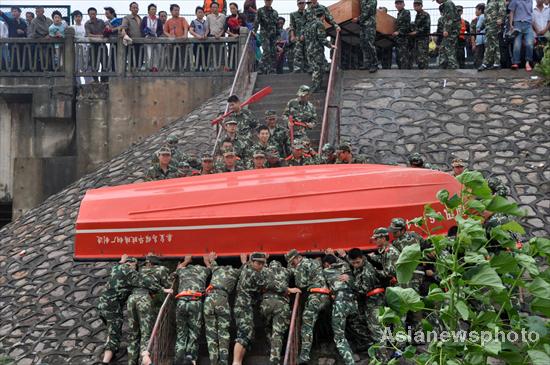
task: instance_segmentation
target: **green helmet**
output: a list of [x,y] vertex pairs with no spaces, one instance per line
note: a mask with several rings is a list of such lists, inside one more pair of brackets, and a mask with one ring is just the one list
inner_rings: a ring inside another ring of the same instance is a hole
[[171,144],[175,144],[178,143],[179,140],[177,136],[173,134],[172,134],[167,137],[167,143]]
[[291,249],[285,256],[287,263],[289,263],[295,258],[300,255],[298,251],[295,249]]
[[424,164],[424,160],[421,154],[417,153],[414,153],[409,156],[409,161],[410,165],[419,166],[423,166]]
[[333,153],[335,152],[335,148],[334,147],[331,143],[325,143],[322,148],[322,152],[327,153]]
[[391,232],[396,232],[406,228],[406,223],[405,219],[401,218],[393,218],[390,225],[389,230]]
[[504,184],[504,183],[497,178],[493,177],[488,179],[488,185],[494,195],[497,195],[503,197],[507,197],[508,195],[508,189]]
[[374,238],[385,237],[389,235],[389,232],[387,228],[385,227],[379,227],[379,228],[374,229],[372,237]]

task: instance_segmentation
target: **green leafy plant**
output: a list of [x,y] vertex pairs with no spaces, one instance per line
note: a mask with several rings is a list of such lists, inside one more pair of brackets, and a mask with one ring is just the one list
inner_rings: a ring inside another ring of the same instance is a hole
[[[544,84],[548,86],[549,84],[550,86],[550,44],[547,44],[544,49],[544,55],[540,63],[535,66],[535,72],[542,76],[544,80]],[[546,33],[546,38],[550,40],[550,31]]]
[[[462,185],[461,193],[452,195],[444,189],[436,197],[446,209],[446,218],[451,214],[457,228],[456,236],[433,235],[434,227],[445,218],[431,206],[425,206],[424,215],[411,221],[426,233],[428,243],[425,247],[418,244],[407,246],[402,252],[396,265],[399,286],[386,289],[386,307],[380,311],[379,320],[391,330],[391,340],[387,340],[387,348],[400,351],[410,364],[486,364],[490,357],[507,364],[550,364],[550,338],[549,334],[550,300],[550,271],[547,267],[547,259],[550,254],[550,240],[540,236],[520,245],[516,236],[526,233],[519,223],[508,218],[512,216],[522,217],[524,213],[515,202],[492,194],[487,182],[479,172],[467,171],[456,178]],[[427,295],[422,296],[413,288],[412,281],[418,267],[423,264],[434,265],[438,280],[430,285]],[[413,338],[419,333],[434,331],[440,335],[431,341]],[[496,223],[488,229],[487,220],[492,214]],[[407,331],[412,322],[416,330],[413,335]],[[406,341],[399,343],[400,332]],[[448,334],[449,339],[443,338],[443,331]],[[371,363],[382,363],[375,358]],[[388,363],[397,363],[397,358]],[[517,339],[515,334],[523,336]]]

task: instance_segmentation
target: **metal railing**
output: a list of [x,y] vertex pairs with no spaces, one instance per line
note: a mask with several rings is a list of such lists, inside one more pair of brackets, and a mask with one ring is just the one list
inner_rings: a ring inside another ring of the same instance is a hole
[[[320,137],[319,140],[318,152],[321,156],[323,146],[329,139],[329,133],[330,129],[335,127],[339,130],[339,105],[334,104],[336,90],[335,85],[340,72],[341,44],[341,32],[336,32],[335,47],[332,56],[328,83],[324,106]],[[336,110],[336,118],[331,118],[330,111],[334,109]],[[332,139],[339,139],[335,136],[334,135]]]
[[283,365],[296,365],[299,348],[300,342],[299,344],[300,326],[300,301],[301,297],[300,293],[296,293],[295,295],[291,319],[285,353]]
[[172,364],[174,357],[174,347],[176,332],[174,324],[175,322],[175,312],[176,300],[174,294],[167,294],[158,314],[153,328],[151,334],[147,348],[153,364],[157,365]]
[[183,74],[207,72],[209,77],[218,72],[222,73],[235,72],[240,55],[240,47],[244,46],[244,36],[202,40],[192,39],[146,38],[135,38],[130,45],[124,45],[121,38],[74,38],[74,31],[70,28],[66,30],[65,38],[38,39],[10,38],[0,40],[0,76],[90,77],[127,76],[177,76]]

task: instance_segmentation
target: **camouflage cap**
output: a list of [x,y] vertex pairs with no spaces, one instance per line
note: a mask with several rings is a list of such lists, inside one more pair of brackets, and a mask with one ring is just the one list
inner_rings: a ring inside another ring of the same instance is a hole
[[145,261],[148,262],[149,262],[154,265],[159,265],[161,262],[159,257],[155,255],[151,254],[145,257]]
[[255,150],[253,154],[253,158],[264,158],[266,157],[264,151],[260,150]]
[[269,267],[272,268],[281,268],[282,266],[281,262],[278,261],[278,260],[274,260],[270,262]]
[[293,148],[296,149],[302,149],[304,148],[304,144],[303,144],[302,140],[298,139],[295,139],[293,142]]
[[394,3],[404,3],[404,0],[395,0]]
[[235,150],[231,148],[228,148],[223,151],[223,156],[236,155]]
[[325,143],[322,148],[322,152],[335,152],[335,147],[330,143]]
[[338,151],[349,152],[351,153],[351,149],[349,145],[347,144],[340,144],[337,149]]
[[266,110],[264,114],[266,118],[271,117],[277,117],[277,112],[273,110]]
[[224,125],[233,124],[238,124],[238,122],[237,121],[233,119],[229,119],[229,120],[224,121]]
[[387,228],[385,227],[378,227],[380,228],[376,228],[373,232],[372,238],[376,238],[388,236],[389,234],[389,232]]
[[413,3],[414,4],[421,4],[422,5],[423,4],[423,0],[414,0]]
[[298,90],[297,93],[298,96],[304,96],[310,94],[310,87],[306,85],[301,85]]
[[409,156],[409,161],[411,164],[415,164],[424,163],[424,160],[421,154],[419,153],[414,153]]
[[255,252],[250,255],[250,260],[253,261],[265,262],[264,263],[267,261],[265,253],[257,252]]
[[212,155],[208,154],[203,154],[201,158],[202,161],[213,161],[213,159]]
[[166,147],[161,147],[157,152],[159,156],[162,155],[170,155],[172,154],[171,149],[165,146]]
[[325,15],[325,12],[323,8],[321,7],[317,7],[315,10],[315,16],[324,15]]
[[137,265],[138,261],[137,258],[133,257],[130,257],[126,259],[126,263],[136,263]]
[[266,150],[266,157],[280,157],[278,149],[274,146],[268,146]]
[[291,249],[285,256],[287,263],[289,263],[295,258],[300,255],[298,251],[295,249]]
[[393,218],[389,227],[388,226],[388,230],[391,232],[394,232],[402,230],[402,229],[406,228],[406,223],[405,219],[401,218]]
[[457,159],[453,159],[451,163],[452,167],[465,167],[465,165],[466,165],[462,159],[455,158]]
[[174,134],[172,134],[167,137],[167,143],[172,144],[177,143],[179,141],[178,137]]

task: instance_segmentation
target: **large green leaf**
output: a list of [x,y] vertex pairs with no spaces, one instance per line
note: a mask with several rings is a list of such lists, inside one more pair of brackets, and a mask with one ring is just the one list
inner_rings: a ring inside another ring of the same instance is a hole
[[534,296],[541,299],[550,300],[550,283],[546,282],[546,281],[539,277],[536,277],[532,282],[527,284],[526,286],[530,293]]
[[446,206],[450,209],[455,209],[460,205],[461,201],[460,197],[456,194],[454,194],[447,202]]
[[410,311],[416,312],[424,308],[424,304],[421,299],[420,295],[412,288],[388,287],[386,290],[386,302],[389,307],[395,311],[403,315]]
[[545,352],[537,350],[529,350],[528,352],[529,358],[530,358],[533,365],[546,365],[550,364],[550,358]]
[[408,283],[411,279],[414,271],[419,264],[422,255],[421,253],[421,249],[419,244],[413,244],[405,247],[401,253],[396,264],[397,278],[399,283]]
[[546,299],[539,298],[535,298],[531,301],[530,306],[531,310],[535,313],[540,314],[546,317],[550,317],[550,300]]
[[481,213],[485,211],[486,209],[485,205],[479,200],[468,200],[465,205],[467,209],[473,209]]
[[501,342],[497,341],[489,341],[491,342],[484,343],[483,346],[485,352],[491,355],[496,355],[501,351],[502,347]]
[[535,276],[539,274],[540,272],[537,266],[536,262],[534,258],[525,254],[520,253],[515,255],[516,260],[520,266],[526,269],[531,275]]
[[446,205],[450,195],[449,191],[445,189],[441,189],[443,190],[438,191],[436,195],[437,199],[442,203],[440,204]]
[[459,301],[457,302],[456,303],[456,308],[462,319],[466,321],[469,319],[469,312],[468,307],[464,301]]
[[517,203],[510,201],[503,197],[495,195],[487,206],[486,209],[489,211],[497,213],[502,213],[510,215],[520,216],[524,216],[525,212],[518,207]]
[[512,254],[508,252],[499,252],[499,255],[492,257],[490,261],[490,265],[500,274],[513,273],[517,272],[518,268],[518,265],[516,260]]
[[436,287],[431,287],[429,290],[428,295],[424,299],[429,301],[436,302],[440,302],[444,300],[448,297],[448,294],[442,291],[440,288]]
[[468,271],[467,275],[471,278],[466,282],[473,286],[489,287],[497,289],[504,289],[502,282],[496,271],[491,266],[487,264],[483,264]]
[[477,171],[466,171],[458,176],[457,180],[469,189],[475,196],[483,198],[491,198],[492,193],[486,181],[481,173]]
[[487,261],[483,255],[479,253],[475,252],[469,251],[465,253],[464,260],[466,263],[475,264],[481,264],[486,262]]
[[545,319],[542,318],[538,316],[530,316],[526,318],[526,322],[527,326],[531,332],[535,332],[539,334],[541,338],[545,337],[548,333],[548,330],[545,325]]
[[530,245],[534,245],[541,256],[550,256],[550,239],[546,238],[538,237],[536,238],[532,238],[529,242]]
[[525,234],[525,230],[524,229],[518,222],[514,221],[510,221],[506,223],[502,225],[501,224],[501,229],[511,232],[517,233],[522,235]]

